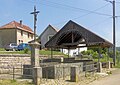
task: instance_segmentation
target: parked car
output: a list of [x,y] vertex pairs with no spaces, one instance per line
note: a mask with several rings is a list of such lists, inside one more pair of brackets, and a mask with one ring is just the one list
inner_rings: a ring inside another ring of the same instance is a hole
[[15,51],[17,48],[17,44],[15,43],[10,43],[6,45],[5,45],[4,49],[7,51]]
[[17,49],[18,51],[23,50],[27,48],[27,49],[31,49],[30,48],[29,44],[25,43],[22,43],[18,45]]

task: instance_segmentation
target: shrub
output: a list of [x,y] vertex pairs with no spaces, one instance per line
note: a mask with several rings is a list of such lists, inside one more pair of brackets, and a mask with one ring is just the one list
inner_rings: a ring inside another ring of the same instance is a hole
[[29,50],[28,48],[25,48],[24,51],[25,54],[28,54]]

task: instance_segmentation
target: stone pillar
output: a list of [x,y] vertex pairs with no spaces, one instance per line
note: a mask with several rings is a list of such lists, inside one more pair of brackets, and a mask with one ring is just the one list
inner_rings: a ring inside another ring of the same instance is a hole
[[61,58],[61,63],[63,63],[64,62],[64,58],[62,56]]
[[100,62],[98,62],[98,67],[97,65],[98,69],[97,71],[99,72],[102,72],[102,63]]
[[33,70],[33,81],[35,85],[40,85],[42,76],[42,68],[40,67],[34,67]]
[[33,69],[32,73],[33,81],[35,85],[40,85],[40,80],[42,77],[42,67],[41,69],[40,64],[39,60],[40,62],[39,57],[39,52],[40,44],[36,42],[30,44],[31,48],[31,65]]
[[32,43],[30,44],[31,48],[31,65],[34,67],[39,67],[40,66],[39,57],[39,52],[40,44],[36,42],[34,43]]
[[110,61],[108,61],[107,64],[107,68],[110,69],[111,68]]
[[70,81],[74,82],[78,82],[79,76],[79,69],[76,65],[76,67],[71,67],[70,77]]

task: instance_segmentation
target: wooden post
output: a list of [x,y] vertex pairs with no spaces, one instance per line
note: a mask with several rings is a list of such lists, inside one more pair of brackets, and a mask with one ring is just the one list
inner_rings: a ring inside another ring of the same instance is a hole
[[70,56],[70,48],[68,46],[68,59]]
[[100,50],[100,46],[98,49],[99,56],[98,57],[98,62],[100,62],[101,53]]
[[53,58],[53,49],[51,47],[51,58]]

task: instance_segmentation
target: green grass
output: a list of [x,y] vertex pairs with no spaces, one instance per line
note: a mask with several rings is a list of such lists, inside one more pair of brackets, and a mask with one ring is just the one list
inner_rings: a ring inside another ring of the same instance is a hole
[[0,51],[5,51],[4,48],[0,48]]
[[[24,51],[0,51],[0,54],[25,54]],[[30,54],[30,53],[31,52],[27,53]]]
[[[0,49],[3,51],[0,51],[0,54],[30,54],[31,52],[32,51],[28,51],[28,53],[25,53],[25,50],[21,51],[6,51],[3,49],[4,50]],[[41,55],[51,55],[51,51],[49,50],[40,50],[39,53]],[[64,55],[62,52],[58,51],[52,51],[53,55]]]
[[120,63],[115,66],[116,68],[120,68]]
[[[100,62],[105,62],[109,61],[113,62],[113,59],[112,58],[106,59],[107,58],[102,58],[101,57]],[[95,62],[98,62],[98,59],[94,59]]]
[[[99,62],[107,62],[108,61],[113,62],[113,59],[111,58],[108,59],[110,60],[103,58],[99,60],[101,61]],[[117,58],[116,60],[116,64],[115,68],[120,68],[120,61],[119,63]],[[94,59],[95,62],[98,62],[98,59]]]
[[3,79],[5,80],[0,80],[0,85],[35,85],[30,82],[26,81],[19,82],[21,81],[12,80],[8,79],[10,80]]
[[[51,55],[51,51],[47,50],[41,50],[39,51],[40,55]],[[52,51],[53,55],[64,55],[62,52],[58,51]]]

